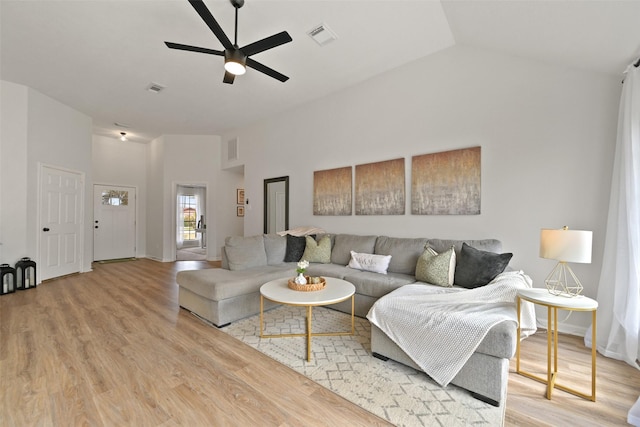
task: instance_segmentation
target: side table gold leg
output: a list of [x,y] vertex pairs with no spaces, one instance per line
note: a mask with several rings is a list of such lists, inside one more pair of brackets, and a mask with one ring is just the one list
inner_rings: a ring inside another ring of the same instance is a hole
[[596,340],[596,310],[593,310],[592,315],[592,393],[591,400],[595,402],[596,400],[596,349],[597,345]]
[[546,398],[550,400],[551,398],[551,383],[552,379],[551,362],[552,336],[552,330],[553,326],[552,321],[552,307],[547,307],[548,314],[547,325],[547,387]]
[[558,312],[557,314],[558,310],[555,306],[553,309],[554,320],[553,318],[554,324],[554,334],[553,338],[554,348],[554,374],[558,372]]
[[516,372],[520,374],[520,353],[521,321],[521,312],[520,314],[521,306],[521,300],[519,296],[516,297],[517,313],[517,325],[516,358]]

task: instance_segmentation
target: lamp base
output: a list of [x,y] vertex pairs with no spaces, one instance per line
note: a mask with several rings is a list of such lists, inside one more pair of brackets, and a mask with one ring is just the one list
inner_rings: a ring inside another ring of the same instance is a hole
[[545,282],[548,292],[554,295],[571,297],[575,297],[580,295],[583,289],[582,285],[577,277],[568,265],[564,262],[560,261],[545,280]]

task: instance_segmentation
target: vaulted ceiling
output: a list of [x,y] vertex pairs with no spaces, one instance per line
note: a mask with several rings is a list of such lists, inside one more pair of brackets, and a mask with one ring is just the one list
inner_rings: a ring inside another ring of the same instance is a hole
[[[628,64],[640,55],[640,0],[569,1],[565,0],[460,1],[456,0],[295,0],[248,0],[239,11],[238,45],[242,46],[286,29],[294,41],[256,55],[254,59],[290,77],[285,84],[250,69],[232,85],[222,83],[224,71],[222,57],[167,49],[164,40],[219,50],[223,47],[186,0],[0,0],[0,79],[29,86],[92,117],[97,134],[115,136],[125,130],[132,140],[144,142],[163,134],[219,134],[346,88],[420,58],[455,45],[473,46],[620,77]],[[205,4],[233,41],[234,9],[228,0],[205,0]],[[339,38],[322,47],[306,34],[321,23],[327,25]],[[160,94],[146,90],[152,82],[166,87]]]

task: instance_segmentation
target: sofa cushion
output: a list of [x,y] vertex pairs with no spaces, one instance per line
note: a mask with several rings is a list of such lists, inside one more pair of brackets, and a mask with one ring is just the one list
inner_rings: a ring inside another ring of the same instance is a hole
[[285,265],[279,266],[266,266],[250,268],[245,270],[237,271],[232,271],[219,268],[215,268],[199,270],[187,270],[178,272],[176,279],[180,286],[187,289],[196,294],[215,301],[220,301],[226,299],[257,292],[264,283],[286,276],[288,271],[292,271]]
[[264,240],[262,235],[257,236],[245,237],[238,236],[230,237],[225,238],[225,249],[230,271],[243,270],[254,267],[267,265],[267,258],[265,249]]
[[393,255],[388,269],[389,272],[408,274],[414,275],[417,261],[423,251],[428,240],[425,238],[397,238],[384,236],[380,236],[376,239],[375,250],[374,254],[387,255]]
[[431,247],[427,247],[419,258],[416,265],[416,271],[415,275],[417,280],[420,281],[444,287],[450,287],[454,284],[454,279],[456,263],[456,258],[453,246],[448,250],[439,254]]
[[306,245],[306,240],[305,236],[295,236],[287,234],[286,237],[286,249],[284,261],[287,262],[296,262],[300,261],[304,252]]
[[334,245],[332,249],[331,260],[332,263],[346,266],[349,262],[351,258],[351,251],[362,253],[374,253],[377,236],[365,236],[346,234],[339,234],[335,236]]
[[333,277],[343,279],[347,275],[353,275],[361,272],[360,270],[356,270],[349,267],[331,263],[327,264],[322,264],[316,263],[310,265],[306,272],[307,275],[312,276]]
[[286,251],[286,238],[277,234],[266,234],[263,236],[264,240],[265,249],[267,257],[267,265],[274,265],[281,264],[284,260],[285,255]]
[[343,279],[353,284],[356,289],[356,294],[364,295],[376,298],[381,297],[394,290],[400,287],[408,284],[415,283],[415,276],[398,273],[389,273],[385,275],[377,273],[363,271],[353,274],[345,275]]
[[304,252],[301,259],[306,260],[311,263],[330,263],[331,259],[331,241],[330,236],[326,235],[317,241],[312,236],[306,236],[306,244]]
[[504,271],[513,255],[512,253],[507,253],[499,254],[491,252],[479,250],[464,243],[456,266],[455,279],[455,284],[467,288],[474,288],[486,285],[498,275]]
[[391,255],[380,255],[364,253],[358,253],[351,250],[351,259],[348,265],[351,268],[365,271],[369,271],[382,274],[387,274],[387,270],[392,257]]
[[502,250],[502,244],[500,240],[494,239],[461,240],[435,239],[429,239],[428,242],[429,246],[439,253],[444,252],[453,246],[457,257],[459,259],[463,243],[465,243],[477,249],[495,253],[500,253]]

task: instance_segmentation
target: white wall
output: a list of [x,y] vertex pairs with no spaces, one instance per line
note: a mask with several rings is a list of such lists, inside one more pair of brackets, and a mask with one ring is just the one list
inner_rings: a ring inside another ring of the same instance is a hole
[[[207,188],[206,224],[217,224],[218,220],[215,216],[220,178],[220,140],[219,136],[203,135],[165,135],[151,142],[148,148],[147,165],[148,198],[147,247],[148,256],[164,261],[175,261],[176,195],[177,185],[201,185]],[[220,259],[219,245],[207,244],[207,259]],[[217,227],[207,226],[207,242],[217,242]]]
[[[514,253],[512,266],[526,270],[539,288],[554,265],[554,261],[539,259],[538,254],[540,228],[569,228],[594,230],[593,264],[574,266],[588,296],[595,297],[600,273],[616,129],[617,111],[621,88],[619,78],[546,64],[472,48],[454,47],[376,77],[362,84],[254,125],[223,135],[224,141],[237,136],[242,144],[246,193],[252,197],[253,210],[247,210],[244,235],[261,234],[263,225],[262,185],[265,178],[290,175],[290,226],[315,225],[334,233],[377,234],[442,238],[500,238],[505,250]],[[406,158],[406,216],[314,216],[312,211],[313,171],[399,158]],[[410,214],[410,178],[411,156],[473,146],[482,146],[482,214],[475,216],[418,216]],[[563,327],[566,332],[582,333],[589,323],[589,317],[576,312]]]
[[147,147],[147,190],[146,249],[147,257],[162,261],[163,259],[163,237],[165,232],[163,229],[164,217],[171,212],[165,212],[164,189],[164,180],[163,176],[164,164],[164,138],[160,137],[150,142]]
[[147,165],[146,161],[147,145],[128,141],[124,142],[117,138],[94,135],[93,140],[92,160],[93,170],[93,184],[121,186],[136,187],[136,257],[142,257],[146,256],[147,180]]
[[[223,170],[219,178],[218,193],[218,200],[215,206],[216,212],[216,219],[217,239],[215,243],[217,252],[220,255],[220,249],[224,244],[226,237],[244,235],[244,217],[237,217],[237,189],[244,188],[244,169],[241,167],[236,167],[228,170]],[[245,205],[245,215],[248,210],[253,209],[253,198],[248,196],[245,191],[245,197],[250,203]]]
[[[8,263],[12,264],[23,256],[28,256],[38,262],[37,246],[38,228],[37,208],[38,170],[40,164],[55,166],[84,173],[85,177],[84,234],[82,271],[91,271],[93,233],[91,223],[85,218],[91,218],[93,212],[90,193],[92,179],[91,168],[91,138],[92,122],[91,118],[56,101],[32,89],[7,82],[2,82],[2,149],[3,163],[2,180],[3,196],[18,196],[10,202],[15,204],[9,208],[2,204],[2,225],[13,228],[2,237],[4,250],[3,255]],[[15,158],[15,164],[4,168],[4,161],[12,162]]]
[[35,254],[27,253],[27,222],[25,214],[27,210],[27,107],[27,87],[4,81],[0,81],[0,205],[0,263],[7,263],[13,265],[21,258],[29,255],[35,259]]

